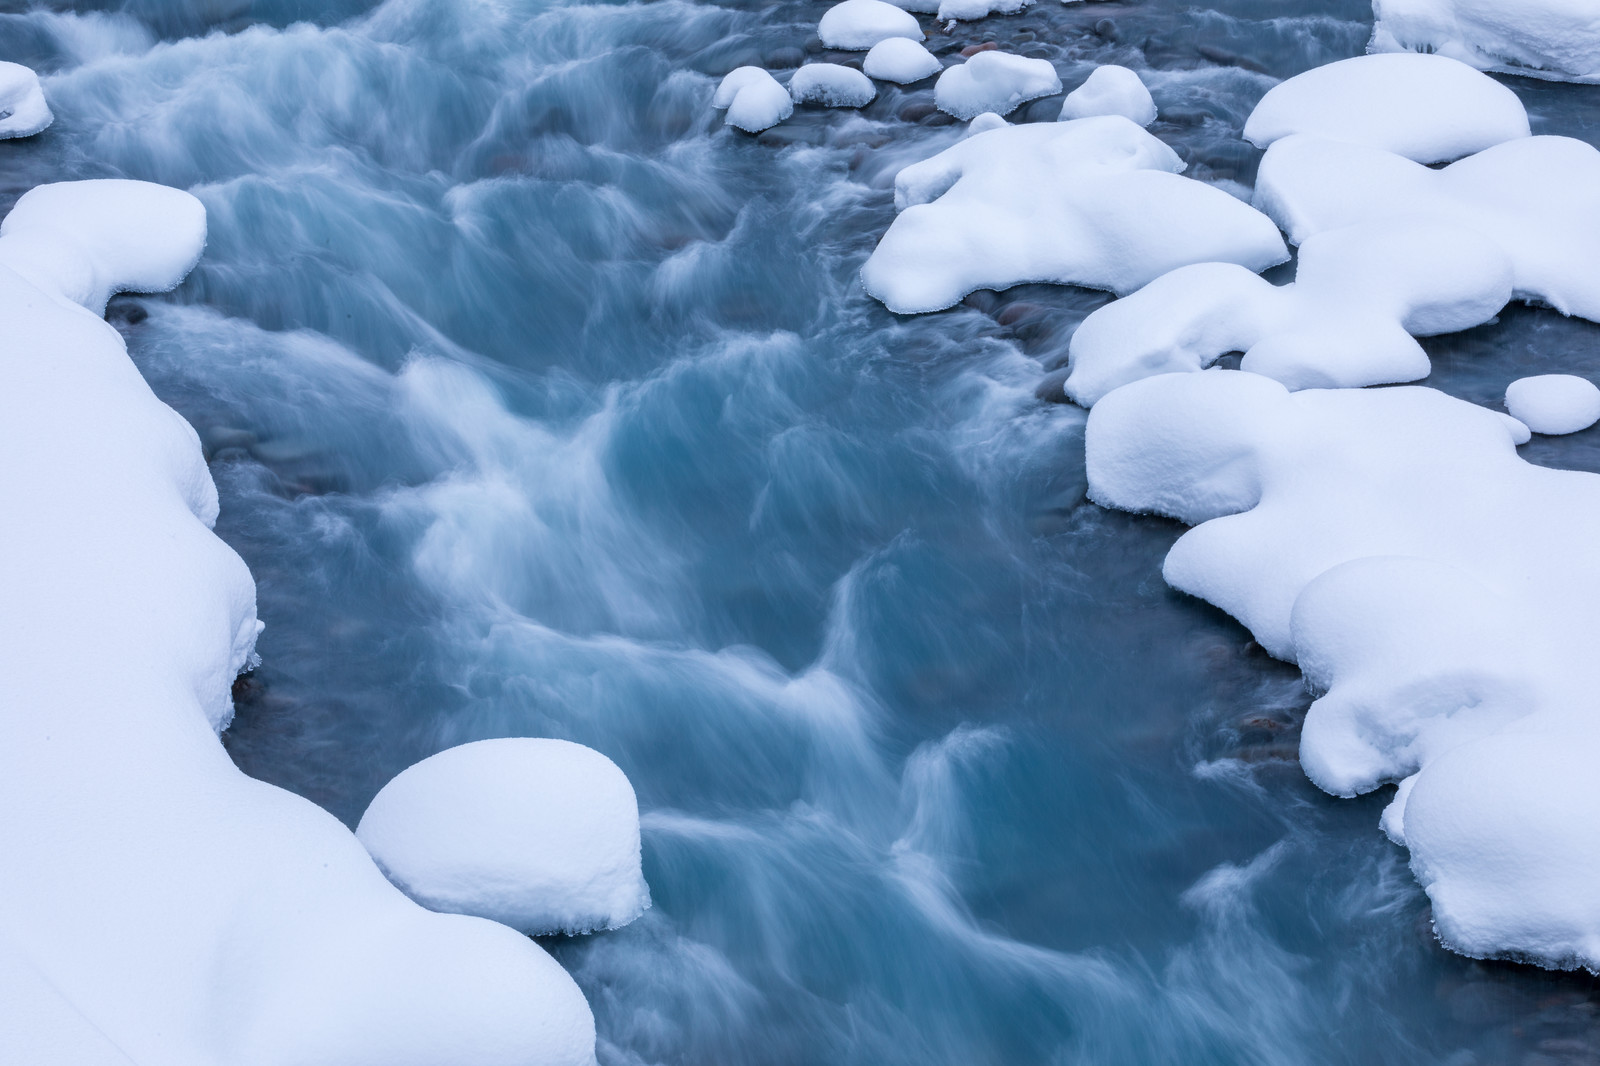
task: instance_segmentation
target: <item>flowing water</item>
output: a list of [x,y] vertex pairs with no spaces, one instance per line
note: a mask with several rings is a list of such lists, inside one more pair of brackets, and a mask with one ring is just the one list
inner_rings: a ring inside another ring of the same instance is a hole
[[[1308,786],[1293,760],[1306,697],[1294,670],[1267,658],[1229,618],[1162,585],[1158,565],[1180,526],[1101,510],[1084,499],[1081,410],[1045,401],[1073,325],[1107,297],[1048,285],[975,296],[952,312],[898,320],[861,293],[855,274],[891,218],[894,171],[955,140],[927,85],[883,91],[863,113],[808,110],[754,139],[723,128],[708,101],[717,76],[744,62],[784,68],[827,55],[812,34],[825,3],[566,3],[530,0],[130,1],[93,10],[0,6],[0,56],[40,68],[59,120],[43,137],[0,145],[0,210],[37,181],[120,174],[190,188],[207,203],[212,237],[203,265],[173,296],[116,300],[108,312],[155,390],[198,428],[224,503],[218,531],[252,566],[266,629],[225,743],[243,770],[311,798],[351,824],[389,776],[438,749],[485,736],[560,736],[597,747],[624,767],[640,798],[653,910],[626,930],[548,943],[592,1000],[605,1064],[1587,1064],[1600,1055],[1600,992],[1590,979],[1456,958],[1432,941],[1425,898],[1375,824],[1386,795],[1338,802]],[[1142,0],[1064,5],[1045,3],[931,37],[940,54],[986,39],[1054,60],[1070,88],[1098,61],[1139,68],[1165,113],[1155,132],[1191,160],[1190,174],[1245,194],[1260,155],[1238,139],[1244,116],[1275,79],[1364,50],[1371,14],[1363,0]],[[1542,369],[1593,371],[1600,328],[1517,307],[1490,326],[1432,343],[1439,387],[1490,404],[1512,377]],[[1544,131],[1600,140],[1600,90],[1511,80]],[[1530,459],[1600,469],[1600,446],[1586,435],[1529,445]],[[1013,117],[1052,121],[1059,96]]]

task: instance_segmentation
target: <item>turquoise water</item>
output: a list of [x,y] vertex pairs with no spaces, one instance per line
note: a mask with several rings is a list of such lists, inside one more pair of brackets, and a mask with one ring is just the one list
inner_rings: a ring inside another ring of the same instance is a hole
[[[924,85],[883,91],[862,114],[808,110],[756,139],[723,129],[708,100],[716,78],[736,65],[828,58],[812,35],[825,4],[562,4],[491,0],[165,4],[152,0],[99,10],[0,6],[0,55],[45,71],[58,123],[39,139],[0,145],[0,209],[37,181],[118,174],[191,188],[209,207],[212,238],[202,267],[171,297],[118,299],[108,311],[155,390],[198,427],[224,502],[218,531],[252,566],[267,627],[225,743],[243,770],[312,798],[351,824],[388,777],[439,748],[492,735],[561,736],[597,747],[625,768],[640,795],[653,911],[625,931],[548,943],[591,997],[605,1064],[1581,1063],[1600,1054],[1593,980],[1453,957],[1433,943],[1425,900],[1375,823],[1386,796],[1338,802],[1308,786],[1293,759],[1306,697],[1293,670],[1266,657],[1229,618],[1162,585],[1158,565],[1178,525],[1099,510],[1083,497],[1081,411],[1042,400],[1074,324],[1106,297],[1046,285],[976,296],[950,313],[899,320],[861,293],[855,274],[892,216],[892,174],[954,139]],[[1243,192],[1257,164],[1237,130],[1272,80],[1363,50],[1371,15],[1357,0],[1238,0],[1045,4],[931,38],[941,55],[987,38],[1055,61],[1070,88],[1098,61],[1139,68],[1168,118],[1154,127],[1202,177]],[[1438,386],[1486,404],[1522,373],[1593,368],[1600,328],[1520,307],[1480,330],[1431,342]],[[1600,140],[1600,89],[1512,81],[1544,131]],[[1600,439],[1584,434],[1529,446],[1539,462],[1600,468]],[[1054,120],[1060,97],[1027,105],[1020,119]]]

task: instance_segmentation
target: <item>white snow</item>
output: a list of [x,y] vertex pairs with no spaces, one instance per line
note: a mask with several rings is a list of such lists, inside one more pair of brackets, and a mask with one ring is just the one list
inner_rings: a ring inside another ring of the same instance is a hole
[[1431,51],[1484,69],[1557,80],[1600,82],[1600,7],[1591,0],[1374,0],[1375,28],[1369,50],[1379,52]]
[[1263,97],[1246,122],[1243,136],[1262,149],[1292,134],[1306,134],[1383,149],[1425,164],[1457,159],[1500,143],[1531,135],[1525,108],[1514,92],[1472,67],[1441,55],[1409,53],[1359,56],[1312,69],[1275,86]]
[[230,682],[250,660],[258,628],[253,583],[243,562],[211,532],[218,499],[193,429],[152,394],[98,308],[108,286],[170,287],[201,252],[204,213],[187,193],[115,181],[40,188],[21,199],[0,234],[0,492],[11,520],[0,524],[0,812],[0,1032],[20,1063],[161,1063],[167,1066],[265,1066],[270,1063],[589,1064],[594,1061],[593,1019],[576,985],[537,944],[494,922],[424,911],[391,887],[346,827],[313,804],[240,773],[215,732],[231,716]]
[[1004,288],[1024,282],[1053,282],[1128,292],[1177,267],[1196,262],[1236,262],[1256,271],[1288,258],[1281,237],[1269,219],[1223,191],[1176,174],[1185,165],[1169,147],[1124,117],[1107,116],[1074,121],[1006,126],[967,137],[932,158],[902,169],[896,178],[897,217],[861,271],[866,290],[899,314],[949,308],[977,288]]
[[594,749],[561,740],[511,738],[478,741],[445,750],[409,767],[383,787],[365,812],[355,834],[385,873],[408,896],[430,909],[487,917],[531,935],[614,929],[635,920],[650,904],[641,869],[639,816],[634,791],[620,768]]
[[1506,141],[1436,171],[1382,149],[1296,134],[1275,142],[1262,158],[1254,199],[1299,245],[1317,233],[1364,223],[1391,225],[1422,223],[1475,232],[1497,245],[1511,260],[1517,297],[1543,301],[1564,313],[1600,321],[1600,272],[1593,268],[1600,255],[1600,151],[1581,141],[1565,137],[1537,136]]
[[795,103],[814,103],[829,107],[863,107],[876,97],[876,90],[868,76],[860,71],[842,65],[829,63],[815,63],[802,66],[792,75],[789,85],[789,93]]
[[1495,244],[1471,231],[1423,224],[1383,226],[1369,224],[1324,232],[1308,239],[1300,250],[1295,283],[1278,287],[1237,265],[1208,263],[1181,268],[1090,314],[1070,339],[1067,394],[1087,407],[1118,386],[1153,374],[1200,370],[1228,352],[1243,352],[1242,369],[1274,378],[1291,388],[1352,387],[1417,380],[1429,374],[1431,363],[1412,335],[1431,335],[1469,328],[1492,319],[1513,296],[1511,262]]
[[827,47],[845,50],[868,50],[886,39],[906,38],[920,43],[925,37],[915,17],[903,9],[882,0],[844,0],[825,11],[819,23],[818,34]]
[[969,21],[985,18],[993,14],[1015,14],[1032,5],[1036,0],[942,0],[937,9],[937,17],[942,23],[954,20]]
[[1104,115],[1121,115],[1141,126],[1149,126],[1157,118],[1157,108],[1148,90],[1136,72],[1126,67],[1108,64],[1096,68],[1080,86],[1067,95],[1059,117],[1061,121]]
[[1600,388],[1586,378],[1564,374],[1544,374],[1517,379],[1508,386],[1505,396],[1505,405],[1510,414],[1534,432],[1552,435],[1569,434],[1588,428],[1600,420]]
[[792,116],[794,103],[788,90],[762,68],[751,65],[734,69],[722,79],[713,97],[713,107],[726,110],[725,123],[751,133],[760,132]]
[[909,84],[934,76],[942,69],[941,62],[917,41],[902,37],[891,37],[877,43],[868,51],[863,63],[863,70],[868,77],[900,84]]
[[1304,723],[1300,761],[1311,779],[1330,793],[1348,796],[1402,781],[1383,826],[1411,850],[1413,870],[1431,898],[1436,928],[1445,944],[1468,955],[1517,957],[1553,966],[1600,967],[1600,840],[1593,831],[1600,817],[1600,720],[1593,711],[1600,667],[1590,645],[1600,621],[1600,476],[1528,465],[1514,451],[1521,427],[1505,416],[1425,388],[1289,391],[1259,374],[1216,370],[1147,378],[1111,392],[1092,410],[1086,431],[1090,496],[1107,506],[1167,514],[1194,525],[1171,549],[1163,571],[1170,584],[1229,611],[1271,654],[1300,664],[1317,698]]
[[1006,115],[1025,102],[1062,91],[1061,82],[1053,66],[1046,60],[1028,58],[994,50],[977,52],[961,64],[947,68],[935,84],[935,103],[938,108],[964,121],[984,112]]
[[53,121],[53,115],[48,106],[36,73],[28,67],[10,62],[0,61],[0,139],[20,138],[34,135],[49,127]]

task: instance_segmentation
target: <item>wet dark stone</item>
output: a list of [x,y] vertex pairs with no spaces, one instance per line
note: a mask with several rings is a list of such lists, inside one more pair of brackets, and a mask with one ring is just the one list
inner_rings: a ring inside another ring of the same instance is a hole
[[1064,384],[1068,376],[1068,370],[1065,366],[1044,375],[1034,389],[1036,398],[1049,403],[1062,404],[1072,403],[1064,389]]
[[915,102],[907,105],[899,111],[898,116],[902,121],[911,122],[920,122],[931,114],[938,113],[937,107],[929,103]]
[[1120,40],[1120,34],[1114,21],[1108,18],[1103,18],[1094,23],[1093,30],[1095,35],[1105,40],[1115,42]]
[[998,50],[998,44],[994,41],[989,41],[979,44],[969,45],[961,49],[960,54],[964,57],[970,57],[981,52]]
[[991,316],[997,313],[1002,305],[1001,297],[993,290],[979,288],[964,298],[963,304]]
[[804,60],[804,52],[798,47],[784,47],[776,49],[767,55],[766,64],[769,69],[786,69],[800,66]]
[[1267,67],[1248,57],[1236,54],[1215,46],[1202,44],[1196,46],[1196,53],[1202,58],[1219,65],[1229,66],[1264,74],[1268,73]]
[[1184,109],[1178,108],[1165,110],[1160,113],[1160,120],[1173,125],[1183,127],[1195,127],[1203,124],[1209,116],[1207,112],[1196,109]]
[[809,54],[816,54],[824,51],[826,47],[819,37],[811,37],[803,44],[803,50]]

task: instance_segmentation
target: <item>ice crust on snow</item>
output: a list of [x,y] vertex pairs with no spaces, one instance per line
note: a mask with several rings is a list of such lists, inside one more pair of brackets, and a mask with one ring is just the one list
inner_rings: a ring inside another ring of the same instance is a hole
[[31,68],[11,62],[0,61],[0,139],[22,138],[34,135],[49,127],[53,121],[53,114],[49,108],[37,75]]
[[1435,52],[1483,69],[1556,80],[1600,82],[1600,9],[1590,0],[1374,0],[1375,30],[1369,50],[1377,52]]
[[789,85],[789,92],[795,103],[813,103],[829,107],[863,107],[876,97],[876,90],[867,74],[842,65],[827,63],[815,63],[802,66],[792,75]]
[[1364,223],[1390,225],[1426,223],[1476,233],[1495,243],[1511,260],[1517,298],[1540,300],[1564,313],[1600,322],[1600,272],[1592,266],[1600,256],[1600,150],[1570,137],[1537,136],[1505,141],[1436,171],[1382,149],[1296,134],[1273,143],[1261,161],[1254,201],[1300,245],[1318,233]]
[[1424,164],[1454,160],[1503,142],[1531,135],[1526,110],[1514,92],[1474,68],[1441,55],[1406,53],[1365,55],[1324,65],[1291,78],[1270,89],[1252,112],[1244,128],[1244,137],[1262,149],[1289,135],[1304,134],[1383,149]]
[[921,313],[950,307],[977,288],[1004,288],[1024,282],[1051,282],[1128,292],[1179,266],[1208,261],[1235,262],[1256,271],[1285,260],[1288,254],[1276,227],[1266,217],[1221,190],[1178,175],[1185,165],[1169,147],[1124,117],[1106,116],[1066,122],[1027,124],[987,130],[964,139],[931,158],[902,169],[895,179],[897,217],[861,271],[866,290],[896,313]]
[[935,103],[938,108],[963,120],[969,120],[984,112],[992,112],[1004,116],[1025,102],[1062,91],[1062,85],[1054,67],[1046,60],[1029,58],[993,50],[976,53],[961,64],[947,68],[935,84]]
[[1509,384],[1505,396],[1505,404],[1510,414],[1534,432],[1551,435],[1571,434],[1588,428],[1600,420],[1600,388],[1586,378],[1564,374],[1547,374],[1521,378]]
[[1600,843],[1592,829],[1600,818],[1600,724],[1592,710],[1600,672],[1589,645],[1600,619],[1600,568],[1592,547],[1600,531],[1600,476],[1531,466],[1515,453],[1518,425],[1506,416],[1422,387],[1290,392],[1272,380],[1241,371],[1147,377],[1108,394],[1091,412],[1086,435],[1090,495],[1105,506],[1170,515],[1195,527],[1178,539],[1163,567],[1168,582],[1235,615],[1271,654],[1300,664],[1317,698],[1304,723],[1300,761],[1314,783],[1343,797],[1402,782],[1382,822],[1411,852],[1413,870],[1433,902],[1435,926],[1445,944],[1468,955],[1522,958],[1551,966],[1600,968]]
[[745,66],[734,69],[722,79],[713,97],[713,107],[726,110],[725,123],[750,133],[757,133],[781,122],[793,114],[794,103],[789,91],[761,67]]
[[440,752],[404,770],[379,791],[362,818],[355,834],[391,880],[413,899],[430,909],[486,917],[532,935],[614,929],[635,920],[649,905],[649,894],[641,871],[639,814],[633,789],[620,769],[602,754],[584,746],[553,739],[493,739],[466,744]]
[[877,43],[868,52],[863,63],[863,72],[871,78],[901,84],[910,84],[938,74],[942,68],[941,62],[918,41],[902,37],[891,37]]
[[1487,322],[1513,298],[1513,273],[1510,259],[1492,242],[1470,230],[1423,224],[1390,226],[1369,224],[1319,233],[1301,246],[1294,283],[1278,287],[1233,264],[1207,263],[1180,268],[1090,314],[1071,337],[1066,391],[1074,401],[1090,407],[1117,386],[1151,375],[1204,369],[1227,352],[1244,352],[1241,369],[1274,378],[1291,388],[1352,387],[1418,380],[1431,372],[1429,358],[1413,337],[1452,332]]
[[231,714],[230,684],[250,659],[258,630],[253,583],[243,562],[211,532],[218,500],[194,430],[154,396],[129,359],[120,337],[96,312],[109,286],[171,287],[201,252],[204,213],[187,193],[127,183],[86,182],[40,188],[20,199],[0,238],[0,452],[0,489],[15,520],[0,526],[0,713],[7,741],[0,749],[0,991],[0,1028],[7,1048],[31,1062],[254,1066],[291,1062],[592,1064],[593,1020],[577,986],[539,946],[497,923],[421,909],[390,886],[346,827],[304,799],[246,776],[235,767],[216,736]]
[[903,9],[882,0],[844,0],[825,11],[819,23],[818,31],[820,38],[827,47],[845,50],[866,51],[885,40],[893,38],[906,38],[920,43],[925,37],[915,17]]
[[1084,83],[1067,95],[1059,117],[1061,121],[1105,115],[1120,115],[1141,126],[1149,126],[1157,117],[1157,108],[1148,90],[1136,72],[1123,66],[1108,64],[1096,67]]

